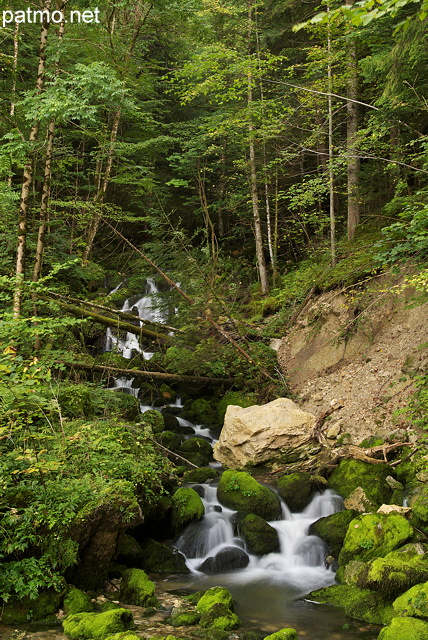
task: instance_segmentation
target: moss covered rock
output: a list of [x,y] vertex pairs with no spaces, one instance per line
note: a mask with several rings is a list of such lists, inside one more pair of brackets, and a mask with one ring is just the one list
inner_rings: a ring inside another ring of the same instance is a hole
[[272,527],[262,518],[254,514],[248,514],[239,522],[239,533],[245,543],[247,551],[252,554],[260,556],[271,553],[280,551],[280,543],[277,530]]
[[38,621],[46,619],[56,613],[59,609],[65,591],[57,592],[49,590],[49,591],[40,592],[36,599],[24,598],[18,600],[12,599],[2,603],[2,623],[8,625],[24,623],[31,621]]
[[378,637],[378,640],[428,640],[428,623],[415,618],[405,618],[397,617],[392,619],[391,623],[381,631]]
[[388,514],[375,513],[362,515],[354,519],[349,525],[339,557],[339,564],[343,565],[353,560],[367,561],[379,557],[383,557],[410,539],[413,533],[413,529],[407,520],[403,517],[394,513]]
[[157,435],[156,440],[165,447],[176,453],[178,453],[180,449],[183,439],[180,435],[168,430],[164,430],[161,434]]
[[206,466],[212,458],[212,447],[204,438],[194,437],[186,440],[180,446],[180,450],[181,455],[198,466]]
[[210,608],[216,604],[222,604],[231,610],[233,610],[233,599],[230,593],[226,588],[222,587],[213,587],[204,592],[203,595],[197,600],[196,607],[197,611],[201,613],[207,612]]
[[420,543],[415,543],[406,545],[398,550],[391,552],[382,558],[377,558],[368,563],[368,569],[366,579],[366,585],[373,590],[378,590],[388,597],[394,597],[419,583],[428,581],[428,546]]
[[143,568],[150,572],[163,573],[175,573],[186,574],[190,572],[186,565],[184,555],[175,551],[166,545],[149,538],[142,546],[142,563]]
[[198,624],[204,628],[211,628],[227,630],[232,630],[237,628],[241,623],[240,619],[224,604],[219,603],[213,605],[210,609],[202,614]]
[[227,470],[221,475],[217,493],[218,499],[224,506],[241,512],[247,514],[252,513],[259,516],[264,519],[270,521],[280,519],[282,515],[281,503],[277,495],[271,490],[259,483],[246,472],[240,472],[232,470]]
[[209,426],[215,426],[218,424],[217,409],[216,402],[211,399],[209,400],[202,398],[197,398],[199,399],[189,401],[185,403],[181,416],[195,424],[203,424]]
[[189,483],[195,483],[202,484],[206,482],[207,480],[216,478],[219,476],[219,472],[217,470],[210,467],[204,467],[197,469],[187,470],[184,474],[183,478],[184,482]]
[[199,495],[194,489],[181,487],[174,493],[173,498],[172,521],[172,527],[175,535],[178,535],[191,521],[203,518],[205,509],[202,501]]
[[115,559],[116,563],[122,564],[128,567],[135,568],[143,568],[143,554],[140,545],[135,538],[128,534],[121,534],[118,539],[116,550],[116,557]]
[[57,399],[61,412],[63,416],[72,419],[92,417],[95,413],[95,407],[92,400],[90,387],[83,384],[66,384],[60,386],[58,392]]
[[154,594],[155,592],[155,585],[149,579],[144,571],[140,569],[129,569],[123,573],[123,577],[120,588],[120,600],[127,604],[131,604],[139,606],[158,606],[158,601]]
[[79,613],[68,616],[63,622],[64,633],[73,640],[103,640],[109,635],[123,632],[133,627],[133,615],[128,609],[121,608],[100,613]]
[[103,640],[141,640],[140,636],[137,636],[134,632],[130,631],[126,631],[124,632],[117,633],[115,634],[109,635]]
[[312,478],[309,473],[299,472],[301,473],[294,473],[280,477],[277,482],[277,486],[279,494],[285,501],[291,512],[301,512],[310,502],[313,491]]
[[231,405],[239,406],[244,408],[252,406],[257,404],[257,398],[256,394],[250,393],[246,393],[242,391],[228,391],[222,398],[219,402],[217,406],[217,415],[219,424],[222,425],[224,420],[225,414],[228,406]]
[[310,525],[309,532],[310,535],[316,535],[326,542],[330,553],[337,558],[339,554],[350,523],[358,514],[353,510],[344,510],[319,519]]
[[368,499],[377,506],[388,503],[392,493],[392,490],[386,481],[386,477],[391,474],[391,466],[384,464],[379,464],[373,465],[359,460],[349,459],[343,459],[330,477],[329,482],[330,486],[344,498],[348,498],[359,486],[363,489]]
[[428,581],[414,586],[401,595],[394,601],[393,606],[396,615],[428,619]]
[[428,535],[428,484],[424,484],[419,486],[413,491],[409,497],[409,505],[412,510],[412,524],[423,531],[424,533]]
[[196,625],[199,621],[201,617],[200,613],[194,610],[186,610],[182,611],[179,611],[173,614],[169,620],[169,622],[171,625],[176,627]]
[[291,628],[285,628],[276,632],[265,637],[264,640],[298,640],[298,638],[296,630]]
[[102,406],[96,409],[96,414],[115,417],[119,417],[125,420],[134,421],[140,414],[140,405],[136,397],[128,393],[111,390],[104,390],[101,398]]
[[85,593],[79,589],[71,587],[67,593],[64,599],[63,606],[64,613],[67,615],[84,612],[94,612],[94,605],[91,600],[90,596]]
[[160,433],[165,430],[165,427],[163,415],[159,412],[153,409],[145,411],[140,418],[140,422],[147,426],[151,427],[153,433],[156,434]]
[[394,615],[391,603],[384,599],[380,593],[374,592],[368,589],[361,589],[355,586],[345,585],[333,585],[333,586],[317,590],[311,593],[306,597],[320,603],[343,608],[346,614],[353,618],[374,624],[388,624]]

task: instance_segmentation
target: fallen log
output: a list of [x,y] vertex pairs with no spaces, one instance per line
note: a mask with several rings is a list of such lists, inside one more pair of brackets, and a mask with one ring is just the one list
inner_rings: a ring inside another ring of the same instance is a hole
[[58,299],[58,304],[67,311],[76,316],[91,319],[95,322],[114,329],[126,331],[160,344],[170,344],[172,341],[172,337],[167,335],[158,333],[144,327],[140,327],[125,321],[115,318],[111,318],[92,312],[85,310],[80,307],[63,302]]
[[224,385],[229,386],[233,386],[236,382],[234,378],[220,378],[174,374],[162,372],[133,369],[125,369],[101,365],[75,362],[71,362],[55,361],[59,364],[68,366],[77,369],[98,371],[116,376],[125,376],[129,378],[149,378],[155,380],[163,380],[171,383],[178,382],[197,384]]

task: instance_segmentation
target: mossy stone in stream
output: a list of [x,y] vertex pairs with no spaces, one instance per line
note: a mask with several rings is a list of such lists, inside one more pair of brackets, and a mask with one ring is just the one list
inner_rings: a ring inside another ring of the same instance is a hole
[[298,473],[292,473],[278,478],[277,483],[278,493],[285,501],[291,512],[301,512],[309,504],[313,490],[313,486],[311,480],[311,475],[308,473],[300,472]]
[[265,637],[264,640],[298,640],[298,636],[296,630],[291,628],[285,628],[276,632]]
[[393,607],[396,615],[428,619],[428,582],[423,582],[425,583],[415,585],[397,598],[393,603]]
[[57,592],[51,590],[40,592],[36,599],[31,599],[27,597],[18,600],[13,598],[6,602],[3,602],[1,606],[1,617],[3,624],[11,625],[25,623],[31,621],[40,621],[48,618],[58,611],[63,597],[64,591]]
[[129,569],[124,572],[120,588],[120,600],[127,604],[130,604],[138,606],[158,606],[158,601],[154,594],[155,592],[155,585],[149,579],[144,571],[140,569]]
[[143,568],[143,554],[140,545],[134,537],[128,534],[120,534],[116,547],[116,556],[115,560],[118,564],[122,564],[132,568]]
[[71,587],[67,593],[64,599],[63,606],[64,613],[67,615],[84,612],[94,612],[94,606],[89,595],[77,588]]
[[156,434],[160,433],[165,430],[164,418],[162,414],[152,408],[151,410],[145,411],[140,418],[140,422],[143,424],[151,427],[153,433]]
[[268,521],[277,520],[281,518],[282,514],[280,499],[273,491],[257,482],[251,475],[245,472],[240,472],[232,470],[226,470],[222,475],[218,487],[217,494],[219,502],[227,507],[241,512],[246,514],[252,513],[261,517]]
[[163,573],[173,573],[188,574],[190,571],[186,565],[184,555],[175,551],[166,545],[152,539],[148,539],[141,547],[142,553],[142,565],[144,569],[150,572]]
[[168,621],[171,625],[176,627],[196,625],[199,621],[201,617],[200,613],[194,610],[189,610],[187,611],[179,611],[172,616]]
[[115,609],[122,608],[120,605],[114,602],[107,600],[106,600],[99,605],[99,609],[101,612],[108,611]]
[[182,441],[182,437],[178,434],[171,432],[173,431],[164,430],[161,434],[157,435],[156,440],[165,447],[174,452],[178,454]]
[[380,593],[374,592],[368,589],[361,589],[355,586],[345,585],[332,585],[332,586],[311,592],[307,597],[310,600],[323,604],[344,608],[345,614],[355,619],[374,624],[388,624],[394,615],[391,603],[384,599]]
[[198,466],[206,466],[212,458],[212,447],[207,441],[199,437],[193,437],[184,441],[181,445],[179,450],[181,455]]
[[409,497],[408,503],[412,510],[411,520],[412,524],[423,531],[424,533],[428,535],[428,484],[423,484],[416,488]]
[[260,556],[270,553],[278,552],[280,549],[280,544],[278,532],[262,518],[254,514],[248,514],[239,522],[239,533],[245,543],[247,551],[252,554]]
[[172,521],[172,526],[175,536],[182,532],[189,522],[202,518],[205,510],[203,503],[199,495],[194,489],[181,487],[174,493],[173,498]]
[[140,636],[137,636],[134,632],[130,631],[124,631],[126,632],[121,632],[110,635],[109,635],[103,640],[141,640]]
[[232,630],[237,628],[241,623],[240,619],[224,604],[218,603],[209,608],[209,610],[203,613],[199,621],[199,625],[204,628],[213,628],[227,630]]
[[359,486],[363,489],[368,499],[376,505],[380,506],[385,503],[388,503],[392,493],[390,486],[386,483],[386,477],[391,474],[392,469],[389,465],[383,464],[379,464],[373,465],[359,460],[349,459],[344,459],[333,472],[329,479],[330,487],[339,493],[344,499],[348,498]]
[[186,470],[186,471],[183,477],[184,482],[189,483],[195,483],[202,484],[206,482],[207,480],[216,478],[219,476],[219,472],[217,470],[210,467],[203,467],[199,469]]
[[344,565],[353,560],[366,561],[385,556],[389,553],[403,544],[412,537],[413,529],[405,518],[395,513],[386,514],[377,513],[362,515],[354,519],[349,525],[339,557],[339,564]]
[[[222,587],[212,587],[206,591],[198,600],[196,606],[197,611],[201,613],[205,613],[212,607],[217,604],[222,604],[231,610],[233,610],[233,599],[231,594],[226,588]],[[193,598],[198,594],[193,594]]]
[[[394,597],[404,592],[414,585],[428,581],[428,546],[420,543],[416,543],[407,545],[397,550],[391,552],[382,558],[377,558],[368,563],[368,569],[366,579],[366,586],[373,590],[378,590],[388,597]],[[428,608],[426,612],[428,618]]]
[[377,640],[428,640],[428,623],[416,618],[411,618],[395,617],[388,626],[381,630]]
[[344,510],[319,519],[310,525],[308,533],[320,537],[328,546],[330,554],[336,558],[339,554],[350,523],[359,514],[353,510]]
[[217,404],[213,399],[209,400],[202,398],[197,398],[199,399],[187,401],[184,406],[181,415],[184,419],[188,420],[196,424],[203,424],[209,426],[216,426],[218,422],[217,411]]
[[133,627],[133,615],[128,609],[121,608],[100,613],[80,613],[71,615],[63,620],[64,633],[73,640],[104,640],[107,636],[125,631]]
[[257,399],[256,394],[250,393],[246,393],[242,391],[229,391],[222,397],[217,406],[217,411],[218,421],[220,425],[223,425],[224,419],[228,405],[232,405],[237,406],[244,408],[252,406],[257,404]]

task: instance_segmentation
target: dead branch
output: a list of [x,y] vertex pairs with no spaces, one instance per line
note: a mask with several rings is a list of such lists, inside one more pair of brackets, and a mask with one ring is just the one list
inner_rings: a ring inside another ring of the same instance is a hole
[[322,443],[324,439],[322,432],[322,428],[326,419],[334,412],[342,408],[345,405],[334,405],[327,410],[318,417],[315,423],[311,433],[311,437],[317,441],[317,442]]

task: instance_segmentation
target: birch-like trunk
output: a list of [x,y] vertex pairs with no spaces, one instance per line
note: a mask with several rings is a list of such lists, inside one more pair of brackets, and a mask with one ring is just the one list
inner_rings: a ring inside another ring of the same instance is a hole
[[[330,235],[331,257],[331,262],[332,266],[336,266],[336,239],[335,224],[336,220],[335,209],[334,169],[333,168],[334,153],[333,148],[333,119],[332,96],[332,81],[331,32],[330,23],[328,23],[327,47],[328,49],[328,136],[329,158],[329,180],[330,222]],[[329,11],[329,5],[326,10]]]
[[[348,240],[352,241],[355,236],[356,229],[358,225],[360,217],[359,198],[359,173],[360,163],[356,148],[356,139],[358,128],[358,105],[356,101],[358,98],[358,71],[356,41],[351,38],[348,45],[348,64],[350,71],[350,76],[348,82],[348,92],[347,113],[348,117],[347,122],[347,188],[348,202],[347,225]],[[346,0],[346,5],[353,5],[355,0]]]

